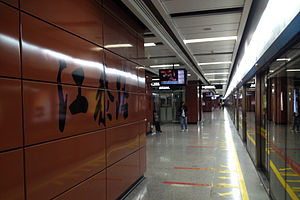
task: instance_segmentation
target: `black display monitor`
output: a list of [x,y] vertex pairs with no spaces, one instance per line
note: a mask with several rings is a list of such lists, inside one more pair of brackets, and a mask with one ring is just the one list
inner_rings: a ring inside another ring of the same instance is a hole
[[160,69],[159,71],[160,85],[163,86],[182,85],[180,86],[186,85],[187,75],[186,70],[184,69]]

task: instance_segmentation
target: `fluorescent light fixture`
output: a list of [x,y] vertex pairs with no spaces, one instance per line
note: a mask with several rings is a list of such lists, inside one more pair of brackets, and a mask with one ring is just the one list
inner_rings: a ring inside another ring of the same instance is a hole
[[288,62],[292,59],[290,58],[278,58],[280,59],[276,59],[276,61],[286,61]]
[[233,62],[229,61],[225,61],[221,62],[214,62],[202,63],[198,63],[198,65],[212,65],[225,64],[230,64]]
[[97,51],[102,51],[104,49],[100,47],[93,47],[89,49],[92,49],[90,50]]
[[159,90],[167,90],[171,88],[168,86],[161,86],[160,85]]
[[159,81],[161,79],[157,78],[152,78],[152,81]]
[[106,48],[120,48],[133,47],[133,45],[129,44],[109,44],[111,45],[107,45],[103,46]]
[[208,76],[211,75],[227,75],[230,73],[228,72],[217,72],[215,73],[207,73],[203,74]]
[[250,41],[243,46],[245,50],[243,55],[241,55],[241,59],[236,67],[236,70],[233,75],[230,83],[226,92],[225,99],[229,96],[234,89],[257,62],[266,51],[295,17],[299,13],[300,5],[300,0],[291,0],[283,1],[273,0],[269,0],[267,5],[264,10],[262,14]]
[[228,79],[226,78],[224,79],[207,79],[210,81],[226,81]]
[[224,85],[228,83],[225,82],[222,82],[218,83],[213,83],[213,85]]
[[299,72],[300,70],[300,69],[288,69],[285,71],[290,72]]
[[[173,67],[173,64],[166,64],[162,65],[156,65],[148,66],[151,68],[162,68],[169,67]],[[177,64],[174,64],[174,67],[178,67],[181,65]]]
[[192,43],[198,43],[207,42],[222,41],[233,40],[237,40],[237,36],[228,36],[226,37],[219,37],[209,38],[193,39],[183,40],[185,44]]
[[152,47],[157,45],[154,43],[144,43],[144,47]]
[[202,89],[215,89],[215,86],[211,85],[209,86],[202,86]]
[[186,75],[189,77],[192,75],[189,73]]

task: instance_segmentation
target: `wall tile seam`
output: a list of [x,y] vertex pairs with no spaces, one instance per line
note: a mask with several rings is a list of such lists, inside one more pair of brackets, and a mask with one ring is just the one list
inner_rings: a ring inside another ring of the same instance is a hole
[[[89,176],[83,180],[68,188],[64,191],[59,194],[58,194],[51,198],[52,199],[54,200],[60,196],[70,191],[80,185],[83,184],[88,181],[92,179],[96,176],[105,171],[107,169],[106,167],[101,170],[92,175]],[[105,185],[107,181],[105,178]]]
[[[122,58],[138,65],[139,66],[145,66],[141,64],[136,62],[136,61],[131,60],[131,59],[117,53],[111,50],[104,47],[103,48],[103,44],[101,45],[89,40],[84,37],[74,33],[62,27],[47,21],[26,11],[21,9],[16,9],[18,10],[22,13],[32,17],[49,25],[59,29],[78,38],[90,43],[105,50],[118,56]],[[138,48],[137,45],[136,48]],[[101,33],[103,34],[103,32]],[[103,37],[103,35],[101,36]],[[104,44],[104,41],[103,42]],[[137,56],[138,58],[138,55]]]
[[0,0],[0,4],[3,3],[3,4],[15,9],[16,10],[20,11],[19,10],[19,7],[18,9],[19,5],[19,2],[18,4],[18,7],[15,7],[15,6],[7,2]]
[[[67,83],[60,83],[48,81],[39,80],[31,79],[22,78],[8,77],[4,77],[0,75],[0,80],[1,78],[5,79],[18,80],[27,82],[36,83],[46,84],[55,85],[67,86],[74,87],[78,87],[78,85]],[[85,89],[93,89],[106,91],[121,92],[125,92],[121,90],[110,89],[102,88],[94,86],[86,85],[83,84],[81,87],[81,88]],[[124,91],[127,92],[130,94],[146,94],[143,92],[138,92],[128,91]],[[142,89],[144,88],[139,88]],[[136,87],[138,87],[137,85]]]
[[106,169],[113,167],[115,166],[113,165],[115,165],[127,158],[135,153],[139,152],[142,148],[137,147],[139,148],[135,150],[125,156],[109,165],[107,163]]
[[[120,23],[126,26],[131,32],[136,34],[138,40],[139,36],[140,36],[141,39],[144,39],[138,34],[140,33],[136,32],[134,28],[132,27],[121,18],[113,13],[112,11],[105,7],[106,6],[101,5],[104,10],[111,16]],[[128,17],[130,17],[129,15]]]
[[116,125],[116,126],[105,127],[103,128],[92,130],[85,132],[83,132],[72,135],[67,136],[54,139],[52,139],[35,143],[33,144],[25,145],[18,148],[24,148],[24,150],[31,147],[40,145],[44,145],[45,144],[54,142],[67,139],[71,139],[75,137],[91,134],[94,134],[98,132],[103,131],[103,132],[110,129],[118,128],[123,126],[136,124],[140,123],[145,120],[139,120],[131,122]]
[[24,146],[23,145],[15,148],[11,148],[3,150],[0,151],[0,158],[1,156],[2,155],[6,153],[10,153],[15,151],[24,150],[23,148]]

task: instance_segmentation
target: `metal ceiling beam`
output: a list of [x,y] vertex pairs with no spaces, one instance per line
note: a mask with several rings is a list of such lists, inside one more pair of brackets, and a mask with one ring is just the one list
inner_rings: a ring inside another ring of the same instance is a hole
[[172,18],[185,17],[191,17],[207,15],[218,15],[225,14],[242,13],[243,11],[243,7],[235,7],[231,8],[218,9],[208,10],[196,11],[188,12],[174,13],[170,14]]

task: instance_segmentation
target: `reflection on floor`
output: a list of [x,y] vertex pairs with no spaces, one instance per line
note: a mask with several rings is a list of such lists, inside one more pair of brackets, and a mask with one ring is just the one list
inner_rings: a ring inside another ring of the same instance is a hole
[[180,132],[180,125],[175,124],[162,126],[163,134],[154,134],[147,137],[147,171],[145,175],[146,179],[125,199],[142,200],[151,200],[180,199],[188,200],[201,199],[205,200],[210,199],[232,199],[237,200],[242,199],[265,200],[269,199],[261,183],[251,160],[240,139],[238,134],[233,125],[226,110],[224,111],[216,111],[209,113],[204,113],[204,121],[199,125],[189,125],[188,132]]

